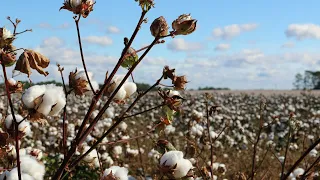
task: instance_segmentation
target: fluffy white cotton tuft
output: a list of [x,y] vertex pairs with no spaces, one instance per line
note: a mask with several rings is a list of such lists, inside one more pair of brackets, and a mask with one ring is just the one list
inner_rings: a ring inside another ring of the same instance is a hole
[[[35,159],[32,157],[28,155],[25,155],[20,157],[22,178],[24,180],[43,180],[43,177],[45,173],[45,169],[44,165],[40,163]],[[7,176],[7,180],[18,180],[18,177],[17,168],[15,168],[11,170]]]
[[14,35],[10,32],[11,31],[5,28],[3,28],[2,37],[3,40],[5,40],[9,38],[12,38],[13,36]]
[[[66,102],[64,91],[62,87],[59,87],[53,84],[49,84],[47,85],[37,85],[33,86],[26,90],[22,97],[22,100],[25,106],[30,109],[35,109],[40,113],[46,116],[50,115],[52,116],[56,116],[61,110],[65,106]],[[42,98],[36,103],[38,103],[36,108],[35,105],[36,105],[35,101],[38,98]]]
[[126,92],[124,88],[122,87],[121,87],[114,97],[114,99],[119,100],[124,100],[126,97]]
[[137,91],[137,87],[135,83],[131,82],[128,82],[123,85],[123,86],[126,92],[126,97],[129,97]]
[[107,177],[110,173],[115,177],[120,180],[128,180],[128,169],[124,167],[115,166],[111,166],[111,167],[105,170],[103,176],[103,177]]
[[181,178],[185,176],[186,176],[189,171],[189,170],[193,168],[192,164],[188,159],[184,159],[183,156],[183,152],[179,151],[170,151],[168,152],[167,152],[161,157],[160,162],[160,166],[164,166],[168,167],[173,168],[174,172],[173,174],[175,178]]
[[[21,122],[23,119],[24,118],[20,115],[15,115],[16,120],[19,124],[18,127],[19,132],[21,132],[25,134],[25,135],[29,135],[31,132],[31,126],[29,122],[27,121],[25,121]],[[7,129],[14,129],[13,125],[14,125],[13,121],[14,121],[13,117],[11,114],[7,116],[5,120],[5,124]],[[19,123],[20,121],[21,123]]]

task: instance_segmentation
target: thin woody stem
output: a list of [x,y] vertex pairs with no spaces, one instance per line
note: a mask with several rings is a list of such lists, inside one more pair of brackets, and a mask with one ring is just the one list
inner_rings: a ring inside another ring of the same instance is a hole
[[93,87],[90,79],[89,78],[87,70],[86,65],[84,58],[82,46],[80,31],[79,26],[79,22],[81,17],[79,14],[78,19],[75,19],[76,28],[77,30],[78,40],[80,51],[81,58],[83,66],[86,76],[87,79],[92,92],[93,92],[94,95],[96,95],[96,93]]
[[6,92],[7,98],[9,102],[9,104],[11,111],[12,116],[14,121],[15,139],[15,144],[17,159],[16,158],[17,163],[18,177],[19,180],[21,180],[21,172],[20,161],[19,144],[19,134],[18,127],[19,125],[16,119],[14,111],[13,104],[11,99],[11,95],[9,91],[9,87],[8,80],[6,72],[6,68],[4,64],[2,64],[1,63],[4,76],[5,82]]
[[66,142],[67,136],[67,125],[65,121],[66,121],[66,115],[67,117],[66,112],[67,104],[68,100],[67,102],[68,95],[71,93],[67,92],[67,91],[64,79],[63,72],[63,68],[60,68],[59,64],[58,66],[62,81],[65,94],[66,103],[64,107],[63,116],[63,126],[62,124],[63,132],[63,147],[62,145],[63,149],[64,157],[66,157],[67,153],[67,140]]
[[[210,126],[209,113],[208,100],[207,98],[206,105],[206,111],[207,127],[207,131],[209,139],[210,145],[210,161],[211,161],[210,165],[210,169],[212,176],[213,174],[213,159],[214,161],[213,154],[213,146],[212,139],[210,133]],[[213,176],[210,178],[213,180]]]

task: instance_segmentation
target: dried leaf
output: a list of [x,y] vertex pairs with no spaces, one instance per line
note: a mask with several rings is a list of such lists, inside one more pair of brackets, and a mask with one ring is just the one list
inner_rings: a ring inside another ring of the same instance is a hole
[[50,60],[46,57],[39,53],[32,50],[27,50],[23,53],[21,54],[16,64],[15,70],[17,70],[28,75],[29,78],[31,74],[31,68],[37,70],[40,74],[44,74],[42,75],[47,76],[49,73],[42,68],[45,68],[49,66]]
[[187,78],[186,80],[186,76],[176,76],[173,81],[175,91],[176,90],[184,90],[185,88],[185,84],[188,83]]
[[78,95],[82,96],[82,95],[88,91],[89,91],[87,87],[88,83],[88,81],[81,79],[77,79],[75,78],[77,73],[77,70],[74,71],[76,72],[70,72],[69,77],[69,84],[72,89],[73,89],[75,94]]

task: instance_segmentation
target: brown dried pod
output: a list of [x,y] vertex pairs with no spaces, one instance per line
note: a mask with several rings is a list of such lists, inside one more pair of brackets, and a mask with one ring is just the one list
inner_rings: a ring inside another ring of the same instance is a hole
[[68,10],[74,13],[75,14],[79,14],[84,18],[85,18],[89,15],[92,10],[93,12],[93,5],[96,3],[92,0],[65,0],[62,7],[58,10],[64,9]]
[[45,75],[43,76],[47,76],[49,73],[42,68],[45,68],[49,66],[50,60],[46,57],[39,53],[32,50],[25,50],[24,53],[21,54],[16,64],[15,70],[17,70],[28,75],[29,78],[31,74],[31,68],[37,70],[39,73]]
[[197,20],[193,19],[192,18],[190,14],[181,14],[177,19],[172,22],[172,27],[174,30],[174,35],[187,35],[192,33],[196,30],[196,26]]
[[16,54],[12,52],[10,53],[8,53],[0,52],[1,56],[1,62],[7,67],[14,65],[16,61]]
[[75,94],[81,96],[88,91],[90,90],[87,88],[88,84],[88,81],[85,80],[80,78],[76,78],[77,73],[78,73],[77,69],[76,68],[75,72],[70,72],[69,79],[69,84],[70,88],[72,88]]
[[9,81],[8,85],[9,83],[9,91],[12,93],[16,93],[24,91],[23,90],[23,84],[19,81],[18,81],[14,83],[12,83]]
[[116,178],[112,173],[112,171],[106,176],[104,176],[100,179],[103,180],[117,180],[117,176]]
[[169,79],[173,80],[175,76],[175,69],[170,69],[169,66],[165,66],[163,70],[164,79],[171,78]]
[[162,16],[159,17],[153,21],[150,27],[151,34],[155,37],[160,36],[164,36],[168,35],[168,30],[169,28],[167,23],[164,17]]
[[176,76],[173,81],[175,91],[176,90],[184,90],[185,88],[186,83],[188,83],[186,76]]
[[[147,11],[150,10],[153,6],[154,8],[154,1],[152,0],[139,0],[139,1],[139,5],[140,5],[143,11]],[[138,0],[135,0],[137,1],[138,1]]]

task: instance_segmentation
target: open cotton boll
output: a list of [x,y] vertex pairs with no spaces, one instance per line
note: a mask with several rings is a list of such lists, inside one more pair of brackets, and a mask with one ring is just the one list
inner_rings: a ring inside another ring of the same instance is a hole
[[[93,79],[93,73],[91,72],[87,72],[88,74],[89,79],[94,90],[95,91],[99,89],[99,84],[95,81]],[[76,74],[75,79],[79,79],[83,80],[88,81],[86,74],[84,70],[79,70]],[[91,92],[92,94],[91,89],[89,82],[86,87],[87,91],[88,90],[85,94],[90,94]]]
[[[5,120],[5,124],[7,129],[11,129],[14,127],[12,127],[14,119],[13,121],[13,117],[11,113],[10,115],[7,116]],[[18,123],[23,120],[23,117],[20,115],[15,115],[15,118]]]
[[137,91],[137,87],[135,83],[131,82],[128,82],[123,85],[123,86],[126,92],[126,97],[129,97]]
[[126,92],[124,88],[122,87],[121,87],[114,97],[114,99],[119,100],[124,100],[126,97]]
[[28,155],[24,155],[26,156],[21,156],[20,159],[21,172],[24,173],[28,174],[34,178],[36,180],[43,180],[43,177],[45,173],[45,166],[37,161],[36,159]]
[[169,151],[167,152],[161,157],[160,162],[161,167],[162,165],[172,167],[176,165],[180,159],[183,159],[183,152],[179,151]]
[[[94,161],[94,160],[98,158],[97,156],[97,151],[95,149],[93,150],[82,159],[86,162],[90,162],[89,163]],[[90,148],[89,146],[85,146],[83,152],[83,153],[87,152]]]
[[[119,83],[124,79],[125,75],[115,75],[112,80],[112,82],[116,82],[117,83],[118,82]],[[128,82],[128,78],[125,82],[125,83]]]
[[181,96],[179,92],[180,91],[170,90],[169,91],[169,95],[167,96],[171,97],[176,96]]
[[190,160],[184,159],[180,159],[178,163],[176,168],[175,169],[174,174],[173,174],[175,178],[181,178],[185,176],[186,176],[190,169],[194,168],[193,167],[192,162],[191,164]]
[[12,78],[8,79],[9,84],[14,85],[18,84],[17,83],[17,81]]
[[42,101],[37,110],[39,112],[46,116],[49,115],[50,111],[55,107],[53,106],[57,106],[53,114],[55,114],[60,111],[65,104],[65,99],[63,89],[62,87],[58,87],[53,84],[48,84],[50,85],[46,85],[46,90],[44,96],[42,97]]
[[103,177],[107,177],[110,173],[116,178],[120,180],[128,180],[128,169],[124,167],[115,166],[111,166],[111,167],[105,170],[103,176]]
[[293,172],[294,176],[297,178],[302,175],[303,175],[305,171],[303,170],[305,169],[300,168],[296,168]]
[[176,178],[181,178],[187,175],[188,172],[193,168],[192,164],[188,159],[184,159],[183,156],[183,152],[179,151],[168,151],[161,157],[160,162],[160,166],[166,166],[164,167],[175,168],[171,170],[175,171],[173,172],[173,176]]
[[26,107],[31,109],[35,107],[35,105],[34,100],[45,93],[46,89],[46,86],[44,85],[36,85],[29,88],[23,93],[22,97],[22,101],[23,103]]

